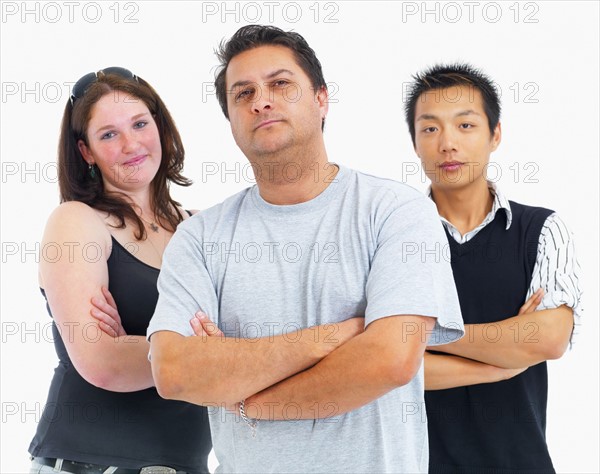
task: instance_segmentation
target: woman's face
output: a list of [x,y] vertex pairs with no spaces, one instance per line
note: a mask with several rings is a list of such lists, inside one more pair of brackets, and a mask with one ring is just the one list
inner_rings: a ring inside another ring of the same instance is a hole
[[100,169],[106,190],[137,191],[148,186],[158,171],[162,157],[162,153],[159,132],[153,117],[146,105],[142,100],[118,91],[111,91],[100,99],[91,109],[91,114],[86,133],[88,144],[81,140],[77,143],[81,153],[87,164],[94,164]]

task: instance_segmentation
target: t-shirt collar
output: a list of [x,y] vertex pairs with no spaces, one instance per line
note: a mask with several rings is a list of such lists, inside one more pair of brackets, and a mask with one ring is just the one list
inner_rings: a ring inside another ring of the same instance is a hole
[[253,186],[250,191],[252,201],[258,210],[271,216],[276,217],[292,218],[316,212],[320,212],[327,208],[331,201],[342,195],[350,180],[351,170],[337,163],[331,163],[331,165],[336,165],[339,169],[336,176],[330,180],[331,171],[327,170],[318,179],[328,180],[329,184],[318,196],[308,201],[297,204],[287,205],[276,205],[266,202],[261,196],[257,185]]

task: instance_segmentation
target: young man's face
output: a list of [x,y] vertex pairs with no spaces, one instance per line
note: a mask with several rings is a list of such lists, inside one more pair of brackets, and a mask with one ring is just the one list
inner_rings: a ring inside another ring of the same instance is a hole
[[269,45],[255,48],[244,52],[234,57],[229,63],[226,74],[227,102],[232,133],[237,144],[248,158],[259,158],[283,151],[290,147],[310,145],[311,141],[322,140],[321,123],[327,112],[327,94],[326,90],[314,91],[310,79],[297,63],[292,50],[286,47]]
[[432,182],[432,188],[459,189],[485,182],[485,173],[490,155],[499,145],[501,137],[500,123],[491,135],[480,90],[466,86],[456,86],[445,89],[429,91],[421,95],[418,99],[415,111],[415,151],[420,158],[426,174]]

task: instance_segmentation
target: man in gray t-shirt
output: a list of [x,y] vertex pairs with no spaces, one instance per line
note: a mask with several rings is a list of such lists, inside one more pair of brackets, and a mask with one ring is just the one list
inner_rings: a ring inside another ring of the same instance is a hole
[[[426,472],[428,465],[427,423],[424,411],[422,359],[426,345],[450,343],[463,335],[463,325],[450,265],[443,252],[445,236],[432,202],[423,195],[400,183],[363,174],[328,162],[321,132],[327,110],[327,91],[318,60],[301,36],[274,28],[253,25],[241,28],[221,50],[222,69],[216,79],[217,93],[237,144],[252,163],[258,184],[181,223],[165,252],[159,283],[160,297],[148,331],[156,387],[163,396],[208,406],[214,446],[221,472]],[[218,325],[222,334],[203,317],[189,319],[199,309]]]

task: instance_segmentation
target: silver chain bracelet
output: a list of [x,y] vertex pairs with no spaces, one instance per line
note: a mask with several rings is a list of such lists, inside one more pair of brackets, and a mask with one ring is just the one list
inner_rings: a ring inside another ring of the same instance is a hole
[[245,423],[251,428],[252,432],[252,437],[255,438],[256,436],[256,432],[258,421],[259,420],[248,418],[245,412],[245,399],[244,400],[243,398],[239,404],[239,410],[240,416]]

